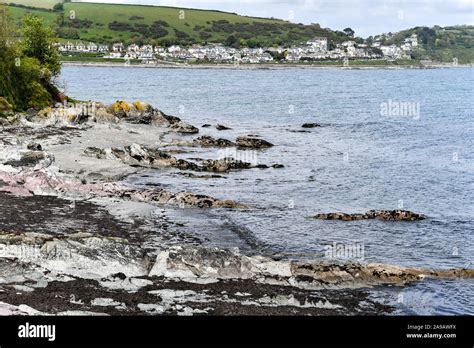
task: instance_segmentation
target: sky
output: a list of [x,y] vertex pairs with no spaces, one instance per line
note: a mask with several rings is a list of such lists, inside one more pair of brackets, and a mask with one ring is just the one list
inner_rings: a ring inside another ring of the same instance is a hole
[[298,23],[318,23],[323,27],[339,30],[350,27],[355,31],[357,36],[365,37],[382,33],[393,32],[418,26],[431,26],[438,25],[443,26],[465,24],[474,25],[474,0],[87,0],[84,2],[119,3],[171,6],[190,8],[212,9],[238,13],[244,15],[263,17],[273,17],[292,21]]

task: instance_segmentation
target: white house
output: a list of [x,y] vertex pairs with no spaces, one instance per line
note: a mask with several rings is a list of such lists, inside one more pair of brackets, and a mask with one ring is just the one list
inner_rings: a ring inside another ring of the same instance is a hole
[[315,51],[319,51],[326,52],[328,48],[328,45],[327,38],[323,37],[317,37],[313,39],[306,42],[309,47],[310,45],[314,52]]
[[124,47],[123,43],[117,43],[113,44],[112,48],[113,52],[120,52],[124,51]]
[[98,50],[98,46],[94,43],[90,42],[88,46],[87,47],[87,51],[90,52],[97,52]]

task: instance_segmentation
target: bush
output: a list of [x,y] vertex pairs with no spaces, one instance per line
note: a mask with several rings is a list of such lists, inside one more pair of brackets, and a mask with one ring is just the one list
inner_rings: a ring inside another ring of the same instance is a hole
[[0,97],[2,110],[8,108],[16,110],[22,110],[30,108],[41,108],[52,104],[59,96],[59,91],[51,82],[53,76],[58,75],[60,70],[59,54],[52,44],[55,40],[53,30],[43,25],[42,20],[31,15],[25,17],[21,31],[22,41],[14,41],[10,39],[15,29],[0,5],[0,23],[4,23],[0,28]]
[[63,27],[58,29],[58,35],[63,38],[68,39],[80,39],[80,33],[78,29],[74,28],[71,28]]
[[60,60],[59,53],[56,47],[53,46],[55,40],[55,36],[54,32],[51,28],[44,26],[43,21],[38,17],[31,15],[27,15],[24,19],[22,30],[22,34],[23,38],[22,42],[23,46],[23,52],[25,56],[36,58],[43,66],[49,70],[52,76],[57,76],[60,71]]
[[108,28],[111,30],[118,31],[132,31],[133,29],[134,28],[130,25],[131,24],[114,21],[114,22],[108,24]]
[[53,99],[47,88],[47,81],[48,77],[45,77],[43,69],[39,61],[36,58],[26,57],[21,60],[20,65],[16,67],[13,75],[15,82],[16,93],[18,94],[16,105],[18,109],[38,108],[42,108],[52,104]]

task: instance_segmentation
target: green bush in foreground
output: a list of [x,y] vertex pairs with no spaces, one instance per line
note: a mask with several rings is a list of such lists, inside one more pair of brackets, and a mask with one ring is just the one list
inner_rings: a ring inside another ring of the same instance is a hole
[[58,51],[53,45],[55,38],[53,30],[45,26],[40,18],[30,15],[25,17],[20,32],[21,41],[16,39],[15,30],[8,16],[5,6],[0,4],[0,96],[15,110],[24,110],[30,108],[40,108],[50,105],[60,98],[60,93],[54,85],[52,80],[60,73],[60,63]]

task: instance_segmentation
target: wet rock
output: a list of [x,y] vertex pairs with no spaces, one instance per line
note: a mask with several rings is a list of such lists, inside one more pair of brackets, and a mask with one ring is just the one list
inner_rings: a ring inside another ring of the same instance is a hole
[[217,124],[219,125],[216,125],[216,129],[220,131],[227,130],[231,130],[232,128],[226,126],[221,124]]
[[252,167],[252,164],[231,158],[224,158],[217,160],[206,160],[201,163],[202,167],[202,170],[221,173],[226,172],[233,170],[237,170],[248,169]]
[[180,172],[182,173],[176,173],[179,174],[179,175],[191,178],[204,179],[215,179],[224,178],[224,176],[215,174],[209,175],[211,174],[200,175],[192,173]]
[[213,125],[208,124],[204,124],[203,126],[202,124],[202,128],[208,128],[212,126]]
[[425,216],[410,211],[400,210],[371,210],[365,214],[370,218],[377,218],[382,220],[393,221],[409,221],[422,220],[426,218]]
[[199,129],[185,122],[181,121],[176,123],[175,123],[170,126],[171,130],[172,130],[178,133],[185,134],[195,134],[199,133]]
[[84,155],[91,157],[95,157],[101,159],[102,159],[106,158],[106,154],[107,155],[105,150],[95,147],[88,147],[83,151]]
[[196,145],[204,147],[234,147],[236,144],[226,139],[224,139],[220,138],[216,139],[210,136],[201,136],[193,141],[193,144]]
[[236,143],[239,148],[254,149],[260,149],[273,147],[274,145],[265,140],[262,139],[254,136],[241,136],[236,139]]
[[37,143],[31,143],[27,145],[27,149],[29,150],[36,151],[42,151],[42,148],[41,144]]
[[161,276],[169,278],[176,278],[191,282],[204,283],[214,283],[223,279],[251,279],[260,283],[298,286],[298,288],[313,289],[341,287],[364,287],[368,285],[385,284],[404,284],[424,279],[428,277],[465,277],[470,278],[474,277],[474,270],[451,271],[436,272],[424,269],[408,268],[398,266],[381,264],[361,264],[353,262],[344,263],[288,261],[277,261],[271,258],[260,256],[248,256],[242,255],[236,250],[223,250],[215,248],[187,247],[175,247],[167,250],[158,255],[156,262],[150,272],[149,276]]
[[195,163],[180,159],[170,155],[158,149],[142,146],[138,144],[134,144],[121,148],[101,149],[93,147],[89,147],[85,149],[84,154],[88,156],[93,156],[100,159],[118,159],[127,164],[152,168],[175,167],[184,170],[194,170],[199,171],[200,167]]
[[388,221],[411,221],[422,220],[426,218],[425,216],[413,212],[401,210],[371,210],[364,214],[348,214],[340,212],[318,214],[313,217],[317,219],[328,220],[357,221],[359,220],[378,219]]
[[276,169],[280,169],[286,167],[282,164],[275,164],[271,166]]
[[312,128],[321,127],[321,125],[316,123],[306,123],[302,125],[302,128]]
[[121,148],[101,149],[93,147],[89,147],[85,149],[84,154],[88,156],[92,156],[101,159],[116,159],[133,166],[139,166],[151,168],[155,168],[174,167],[182,170],[203,171],[223,173],[233,170],[239,170],[252,168],[252,164],[230,158],[226,158],[215,160],[201,160],[199,164],[182,159],[178,159],[171,155],[158,149],[143,146],[135,144]]
[[45,152],[41,151],[28,151],[30,152],[23,153],[19,159],[14,159],[4,162],[5,165],[9,165],[15,167],[33,167],[39,164],[43,161],[47,160],[51,163],[55,159],[50,155]]

